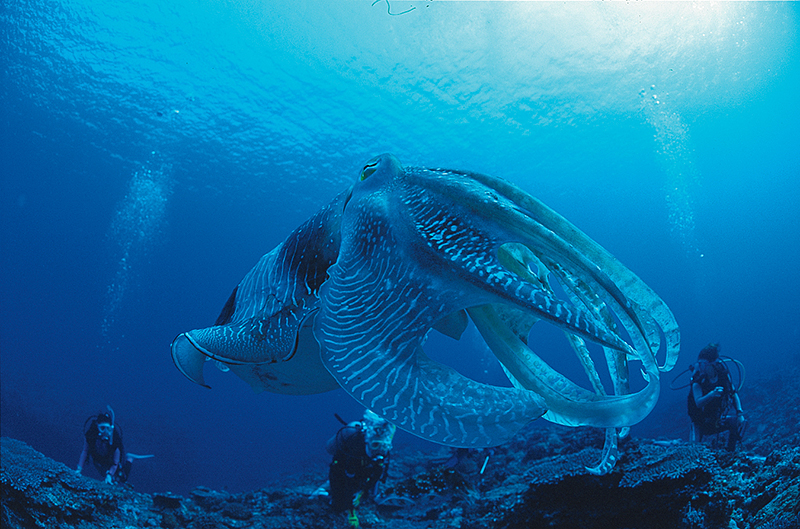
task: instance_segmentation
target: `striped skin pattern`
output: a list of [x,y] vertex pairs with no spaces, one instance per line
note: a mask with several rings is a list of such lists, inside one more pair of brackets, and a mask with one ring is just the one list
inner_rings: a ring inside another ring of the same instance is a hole
[[235,292],[233,313],[229,319],[220,321],[214,326],[180,334],[172,344],[172,353],[176,365],[188,378],[204,386],[202,367],[206,358],[221,362],[246,381],[257,391],[265,390],[278,393],[307,394],[327,391],[338,387],[320,363],[317,344],[310,335],[310,320],[319,308],[319,288],[327,278],[327,270],[337,257],[340,243],[339,228],[342,208],[348,193],[342,193],[332,202],[292,233],[283,243],[261,258],[256,266],[244,277]]
[[[546,409],[536,393],[510,388],[497,388],[472,381],[452,370],[425,357],[421,347],[425,336],[435,321],[459,308],[464,293],[450,288],[439,276],[419,267],[412,256],[407,254],[389,223],[364,211],[355,212],[356,204],[348,204],[348,215],[355,213],[352,224],[343,225],[343,245],[339,260],[331,270],[331,278],[322,288],[323,306],[316,320],[315,334],[321,342],[323,362],[344,389],[369,408],[398,426],[430,440],[454,446],[490,446],[510,437],[520,426],[541,415]],[[477,297],[481,290],[472,289]]]
[[[679,350],[679,330],[669,309],[644,283],[596,243],[537,200],[507,182],[487,175],[438,169],[404,168],[392,155],[382,155],[367,162],[357,182],[265,256],[240,283],[215,326],[180,334],[171,347],[175,363],[186,376],[203,385],[202,370],[206,358],[224,364],[256,389],[293,394],[321,392],[339,386],[364,405],[405,430],[432,441],[458,447],[486,447],[504,442],[527,423],[539,417],[570,425],[591,425],[607,429],[607,456],[597,468],[607,472],[615,461],[617,430],[639,421],[651,411],[657,400],[659,373],[673,367]],[[467,313],[508,374],[513,387],[496,387],[478,383],[427,357],[422,348],[432,328],[457,338],[463,331]],[[592,383],[592,389],[581,388],[552,369],[530,349],[527,338],[534,323],[545,320],[563,329]],[[613,394],[606,394],[586,343],[602,348],[613,384]],[[632,394],[628,371],[631,361],[641,362],[646,387]],[[660,366],[655,357],[663,351],[666,358]]]
[[[627,346],[617,335],[604,326],[600,320],[585,317],[575,306],[559,302],[536,283],[524,280],[504,267],[500,262],[498,255],[501,245],[514,236],[495,221],[476,216],[464,208],[453,208],[446,194],[440,201],[431,200],[429,193],[416,193],[415,198],[404,201],[408,208],[406,215],[411,218],[427,220],[415,222],[416,230],[434,253],[441,255],[464,280],[472,282],[512,303],[522,305],[537,312],[539,316],[570,327],[573,331],[605,345],[624,350]],[[425,173],[428,178],[463,181],[465,174],[448,171],[434,171],[416,168],[407,171],[409,180],[418,179]],[[514,209],[510,204],[504,204],[496,194],[490,200],[494,208]]]

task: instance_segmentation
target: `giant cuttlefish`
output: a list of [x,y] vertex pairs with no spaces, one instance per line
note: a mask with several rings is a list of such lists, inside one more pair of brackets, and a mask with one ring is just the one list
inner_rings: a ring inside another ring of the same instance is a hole
[[[385,153],[367,162],[356,182],[262,257],[231,294],[214,326],[180,334],[171,345],[176,367],[191,380],[204,386],[203,365],[209,359],[231,370],[257,390],[289,394],[312,394],[341,387],[359,402],[401,428],[427,440],[456,447],[491,447],[507,440],[526,424],[541,416],[558,424],[598,426],[607,430],[606,454],[595,472],[605,472],[614,465],[617,430],[637,423],[653,409],[659,393],[659,372],[673,368],[679,349],[679,329],[668,307],[646,284],[582,232],[536,199],[502,179],[470,172],[402,166],[394,156]],[[510,378],[511,388],[480,384],[427,357],[422,348],[432,328],[458,340],[471,320]],[[527,339],[533,324],[542,319],[561,327],[589,377],[592,389],[585,389],[551,368],[531,349]],[[602,349],[613,385],[613,395],[605,391],[587,347]],[[630,391],[628,362],[641,362],[642,389]],[[655,355],[663,353],[665,359],[660,366]]]

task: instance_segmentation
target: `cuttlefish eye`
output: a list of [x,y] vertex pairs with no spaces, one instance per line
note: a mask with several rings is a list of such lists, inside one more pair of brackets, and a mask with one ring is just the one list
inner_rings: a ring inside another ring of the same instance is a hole
[[364,167],[361,172],[360,177],[360,181],[363,181],[376,172],[380,164],[380,158],[376,158],[369,161]]

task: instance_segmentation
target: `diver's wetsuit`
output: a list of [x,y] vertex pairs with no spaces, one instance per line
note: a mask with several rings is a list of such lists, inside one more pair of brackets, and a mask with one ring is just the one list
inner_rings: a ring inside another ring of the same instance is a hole
[[354,508],[354,499],[357,493],[362,492],[366,494],[373,491],[378,482],[386,479],[388,467],[388,459],[378,458],[371,458],[366,451],[365,433],[362,429],[354,425],[349,425],[340,429],[338,433],[328,442],[327,449],[333,456],[333,460],[330,466],[329,475],[331,505],[336,513]]
[[693,373],[691,383],[700,385],[703,395],[706,395],[718,386],[723,387],[723,393],[721,398],[711,400],[701,409],[696,404],[691,390],[688,399],[689,414],[699,433],[699,441],[705,435],[713,435],[725,431],[729,431],[727,450],[733,450],[736,444],[741,438],[737,417],[728,415],[735,391],[728,370],[723,361],[717,360],[711,362],[701,359]]
[[112,444],[100,437],[96,421],[91,426],[85,435],[84,444],[78,466],[83,469],[87,457],[91,457],[94,466],[102,476],[111,475],[113,480],[118,483],[124,483],[127,479],[130,472],[131,464],[125,456],[122,440],[117,428],[114,428]]

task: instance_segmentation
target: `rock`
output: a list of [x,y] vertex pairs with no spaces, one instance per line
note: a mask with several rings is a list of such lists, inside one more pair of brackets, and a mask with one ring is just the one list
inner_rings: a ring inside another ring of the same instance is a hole
[[211,490],[206,487],[201,486],[194,489],[190,492],[191,499],[199,506],[208,511],[216,511],[221,510],[224,504],[229,499],[229,494],[226,492],[220,492]]
[[118,497],[107,485],[81,476],[75,471],[42,455],[26,444],[9,438],[1,438],[0,445],[2,452],[2,470],[0,474],[0,496],[3,505],[2,514],[3,527],[66,527],[82,522],[92,522],[118,510]]
[[153,494],[153,506],[168,509],[178,509],[181,505],[181,497],[170,493],[162,494],[156,493],[158,494]]
[[[748,417],[763,418],[771,427],[736,453],[674,440],[629,439],[621,444],[621,457],[612,472],[603,476],[589,475],[584,468],[598,462],[604,437],[598,429],[561,427],[542,423],[530,426],[504,446],[469,453],[447,470],[441,464],[450,454],[435,454],[393,452],[389,479],[382,489],[384,504],[365,499],[357,510],[363,528],[421,529],[438,528],[482,529],[486,527],[507,529],[548,527],[592,529],[795,529],[800,527],[800,449],[796,445],[796,397],[800,372],[788,370],[773,381],[756,383],[759,398],[744,399]],[[236,494],[196,486],[188,499],[168,493],[150,495],[87,478],[50,459],[18,440],[1,438],[2,464],[0,471],[1,528],[180,528],[281,529],[292,526],[307,529],[346,529],[345,515],[332,513],[326,497],[311,495],[326,478],[326,467],[289,477],[262,490]],[[781,391],[769,391],[771,382],[780,386]],[[777,393],[778,404],[768,398]]]

